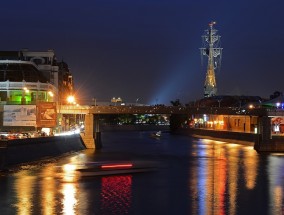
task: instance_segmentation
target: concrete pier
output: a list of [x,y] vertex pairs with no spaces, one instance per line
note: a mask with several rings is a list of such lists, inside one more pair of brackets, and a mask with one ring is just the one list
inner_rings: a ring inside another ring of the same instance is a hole
[[95,148],[94,131],[94,115],[92,114],[86,114],[85,117],[85,132],[83,133],[81,133],[81,138],[82,138],[85,145],[87,149],[91,149]]

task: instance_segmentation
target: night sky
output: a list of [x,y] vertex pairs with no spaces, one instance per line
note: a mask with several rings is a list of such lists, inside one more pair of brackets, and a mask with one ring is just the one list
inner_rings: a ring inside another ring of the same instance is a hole
[[1,1],[0,11],[1,29],[0,51],[6,51],[27,48],[32,51],[46,51],[54,48],[58,61],[64,60],[69,66],[74,77],[77,96],[88,102],[94,97],[99,101],[109,101],[113,97],[121,97],[124,101],[133,103],[138,99],[138,103],[160,103],[169,104],[171,100],[180,99],[183,104],[203,97],[203,88],[205,77],[206,67],[201,65],[201,58],[199,49],[202,44],[201,36],[208,27],[208,22],[217,21],[216,28],[221,36],[221,42],[223,50],[222,65],[221,69],[217,74],[218,95],[257,95],[267,98],[275,91],[284,91],[284,0],[214,0],[92,0],[88,1],[60,0],[39,1],[33,0]]

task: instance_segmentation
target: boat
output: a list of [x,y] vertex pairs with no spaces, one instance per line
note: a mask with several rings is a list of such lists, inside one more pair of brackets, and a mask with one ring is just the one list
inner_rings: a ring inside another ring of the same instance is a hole
[[152,171],[156,170],[155,164],[151,162],[141,161],[131,162],[128,161],[124,162],[105,162],[103,163],[99,162],[95,162],[87,163],[83,166],[76,169],[79,173],[80,172],[81,176],[102,176],[113,175],[128,174],[141,172],[145,172]]
[[155,138],[160,137],[162,136],[162,132],[160,131],[158,131],[151,134],[152,137],[157,137]]

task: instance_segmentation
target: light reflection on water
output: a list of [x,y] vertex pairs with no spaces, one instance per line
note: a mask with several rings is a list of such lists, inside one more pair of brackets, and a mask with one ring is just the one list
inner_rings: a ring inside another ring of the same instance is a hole
[[[43,177],[42,180],[38,181],[40,182],[40,190],[43,190],[41,202],[42,214],[44,215],[55,214],[55,211],[56,201],[54,201],[56,194],[56,183],[54,179],[51,174],[51,176]],[[54,168],[51,166],[45,166],[47,167],[43,169],[43,174],[46,175],[47,175],[53,172]]]
[[[255,152],[252,147],[217,141],[192,139],[184,137],[165,135],[159,140],[149,138],[147,134],[139,133],[139,140],[133,133],[125,135],[119,134],[113,134],[114,137],[106,140],[103,150],[98,153],[89,150],[54,161],[44,165],[26,167],[12,173],[0,177],[0,187],[7,186],[7,180],[13,189],[0,189],[0,212],[5,211],[9,214],[42,214],[46,215],[53,214],[164,214],[173,214],[174,210],[181,214],[250,214],[254,212],[258,214],[283,214],[284,158],[283,154],[260,155]],[[76,165],[90,161],[121,160],[126,158],[130,160],[141,159],[158,161],[162,164],[158,171],[150,174],[145,173],[84,178],[76,172]]]
[[[194,193],[192,207],[193,214],[227,214],[229,210],[229,214],[236,214],[238,184],[238,180],[240,176],[239,167],[240,158],[243,156],[244,166],[244,176],[247,189],[253,189],[255,186],[257,174],[258,162],[258,157],[252,147],[241,146],[239,145],[204,139],[205,140],[200,140],[199,144],[202,144],[202,147],[196,148],[192,154],[201,157],[198,161],[198,169],[193,168],[190,174],[191,176],[189,185],[190,189],[190,192]],[[228,202],[226,207],[226,201]]]
[[268,159],[269,182],[271,187],[270,196],[270,205],[274,205],[271,208],[270,213],[273,214],[284,214],[283,199],[283,195],[284,175],[284,163],[282,157],[278,155],[274,155],[276,156],[270,156]]
[[16,202],[14,205],[17,211],[17,214],[22,215],[30,214],[32,210],[33,206],[33,201],[32,201],[35,196],[34,190],[33,188],[34,182],[35,184],[36,177],[28,175],[28,170],[25,170],[20,173],[16,175],[15,184],[14,182],[14,187],[16,194]]
[[131,174],[126,176],[120,176],[102,177],[101,182],[102,182],[101,197],[101,211],[105,214],[128,214],[130,208],[132,195],[131,191],[132,187],[132,178]]
[[63,214],[66,215],[71,215],[76,214],[77,199],[76,198],[77,190],[75,186],[75,184],[71,183],[66,183],[62,184],[61,192],[63,196],[62,205],[63,203]]

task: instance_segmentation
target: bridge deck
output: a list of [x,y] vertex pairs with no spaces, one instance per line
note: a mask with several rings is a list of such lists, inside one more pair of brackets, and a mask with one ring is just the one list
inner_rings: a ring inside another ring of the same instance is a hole
[[267,115],[284,116],[284,110],[267,110],[263,108],[259,109],[246,109],[232,108],[202,107],[192,107],[170,106],[84,106],[66,105],[62,105],[58,107],[58,113],[67,114],[205,114],[228,115],[245,115],[262,116]]

